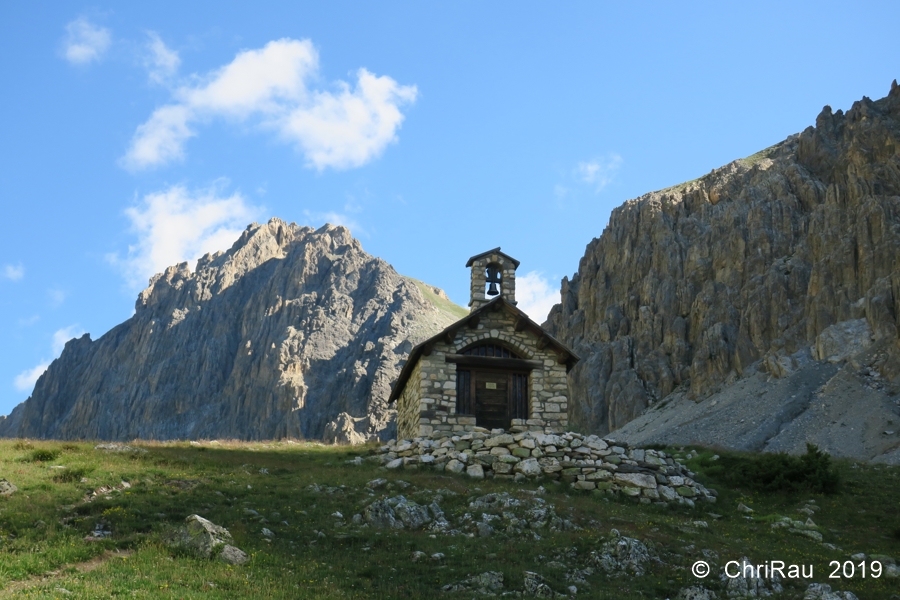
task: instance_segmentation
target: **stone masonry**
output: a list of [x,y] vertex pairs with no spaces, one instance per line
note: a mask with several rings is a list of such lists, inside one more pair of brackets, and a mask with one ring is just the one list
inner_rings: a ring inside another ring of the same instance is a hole
[[568,482],[573,489],[608,495],[632,498],[642,503],[694,505],[695,501],[716,502],[716,493],[694,480],[694,473],[665,452],[651,449],[630,448],[625,443],[607,438],[570,432],[558,434],[523,432],[515,433],[489,432],[477,430],[456,435],[435,431],[431,435],[410,439],[393,440],[378,449],[380,462],[388,469],[431,469],[467,475],[476,479],[490,478],[524,480],[547,479]]
[[541,361],[544,369],[533,369],[528,377],[529,405],[529,419],[512,419],[511,430],[556,433],[564,431],[567,426],[568,395],[567,368],[565,363],[559,364],[559,352],[550,345],[538,350],[540,337],[531,331],[515,331],[517,318],[501,308],[495,311],[484,311],[475,329],[464,326],[457,330],[451,342],[436,340],[429,355],[423,354],[416,364],[398,401],[398,437],[411,438],[428,435],[435,431],[456,432],[471,430],[475,425],[475,415],[460,415],[456,413],[456,364],[445,361],[447,354],[457,354],[465,348],[479,342],[496,340],[527,359]]

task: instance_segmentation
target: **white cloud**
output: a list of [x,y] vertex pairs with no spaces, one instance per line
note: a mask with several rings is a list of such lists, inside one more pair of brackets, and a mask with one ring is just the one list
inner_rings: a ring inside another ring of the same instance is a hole
[[318,93],[311,105],[297,108],[291,112],[283,122],[282,133],[286,138],[292,139],[301,147],[308,161],[320,171],[326,167],[347,168],[360,166],[379,155],[388,143],[396,141],[396,132],[404,118],[398,106],[415,101],[417,90],[414,86],[399,86],[391,77],[378,77],[361,68],[357,73],[358,85],[352,91],[347,84],[341,84],[342,90],[340,94]]
[[28,391],[32,390],[36,382],[49,366],[50,362],[61,354],[65,345],[69,340],[79,337],[85,333],[77,324],[57,330],[52,336],[52,341],[51,345],[53,357],[50,361],[42,361],[37,365],[20,373],[15,377],[13,382],[16,389],[20,391]]
[[312,224],[324,223],[329,223],[333,225],[340,225],[348,228],[354,236],[367,235],[367,232],[361,224],[351,215],[362,212],[362,208],[351,200],[344,205],[343,212],[330,211],[322,212],[314,212],[307,210],[303,210],[305,218]]
[[66,299],[68,295],[66,291],[59,289],[48,289],[47,292],[50,299],[50,304],[54,307],[58,307],[62,305]]
[[332,211],[326,212],[316,212],[312,213],[308,211],[304,211],[305,216],[311,221],[324,224],[326,223],[343,226],[347,228],[356,236],[364,234],[365,230],[354,218],[342,213]]
[[596,193],[600,191],[613,180],[616,173],[623,163],[623,159],[618,154],[610,153],[607,156],[584,162],[579,162],[575,169],[575,174],[577,178],[583,182],[594,185]]
[[180,58],[177,52],[168,48],[156,32],[150,31],[148,34],[149,40],[146,47],[147,52],[144,58],[144,64],[148,71],[148,77],[153,83],[160,84],[164,84],[172,78],[177,72],[181,62]]
[[151,276],[181,262],[194,261],[206,253],[229,248],[245,228],[260,213],[260,208],[247,204],[241,194],[235,193],[223,198],[218,187],[191,191],[182,186],[173,186],[166,190],[145,196],[139,204],[124,211],[131,222],[131,231],[137,235],[137,242],[129,247],[127,256],[123,258],[116,254],[107,256],[108,261],[119,267],[132,288],[139,289],[146,285]]
[[124,167],[135,170],[158,166],[184,157],[184,143],[195,134],[191,126],[219,117],[237,121],[252,121],[252,125],[275,132],[302,152],[308,165],[321,171],[326,168],[344,169],[362,165],[380,155],[388,144],[397,140],[396,134],[404,118],[400,107],[415,101],[417,94],[416,86],[402,86],[388,76],[377,76],[364,69],[357,70],[355,87],[343,81],[335,82],[336,91],[316,89],[308,85],[318,78],[319,56],[311,41],[282,39],[270,42],[262,49],[241,51],[231,63],[174,90],[173,102],[156,110],[146,122],[139,126],[122,161]]
[[83,335],[86,332],[76,324],[55,331],[52,337],[52,349],[54,357],[58,357],[62,352],[67,342],[72,339],[77,338]]
[[188,122],[192,117],[190,109],[180,105],[166,105],[154,111],[149,120],[138,127],[127,155],[123,159],[123,165],[134,170],[183,158],[184,154],[183,147],[184,142],[195,134],[188,126]]
[[6,278],[12,281],[17,281],[21,280],[24,276],[25,272],[24,266],[20,263],[16,265],[5,265],[3,273]]
[[83,65],[100,60],[111,44],[110,30],[94,25],[85,18],[81,17],[72,21],[66,25],[66,35],[63,47],[63,55],[71,64]]
[[560,302],[560,294],[559,289],[553,287],[541,272],[532,271],[516,279],[516,293],[517,307],[525,312],[531,319],[540,324],[545,321],[552,306]]
[[31,369],[22,372],[14,378],[14,385],[17,390],[22,391],[28,391],[32,389],[39,378],[46,370],[49,366],[49,363],[41,363]]

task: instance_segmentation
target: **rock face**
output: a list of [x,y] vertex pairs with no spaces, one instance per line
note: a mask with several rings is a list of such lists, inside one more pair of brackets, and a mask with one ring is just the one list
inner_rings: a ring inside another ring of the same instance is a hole
[[544,327],[583,357],[571,373],[570,422],[599,435],[618,429],[673,392],[698,401],[758,371],[770,378],[789,377],[812,362],[839,363],[855,356],[885,382],[887,392],[896,391],[900,369],[898,330],[900,326],[900,91],[895,80],[888,96],[876,102],[864,97],[845,114],[825,106],[813,127],[753,156],[733,162],[697,180],[632,200],[614,210],[603,234],[588,245],[575,276],[562,282],[562,302],[552,310]]
[[317,230],[274,219],[263,225],[251,224],[229,251],[201,257],[193,273],[185,262],[155,276],[137,299],[134,316],[93,342],[88,335],[68,342],[63,352],[38,381],[31,397],[0,421],[0,436],[67,439],[87,438],[111,440],[209,438],[267,439],[285,437],[320,438],[330,422],[343,412],[347,416],[329,428],[332,434],[352,438],[348,428],[356,427],[359,437],[393,437],[393,412],[386,408],[390,385],[412,346],[465,315],[440,290],[401,276],[388,263],[367,254],[346,228],[327,225]]

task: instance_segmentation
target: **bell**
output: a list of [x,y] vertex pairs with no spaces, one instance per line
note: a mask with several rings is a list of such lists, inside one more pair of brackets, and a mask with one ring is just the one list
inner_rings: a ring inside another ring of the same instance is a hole
[[495,296],[500,293],[497,285],[501,280],[501,276],[499,268],[496,265],[492,264],[487,266],[486,273],[486,282],[490,284],[486,293],[490,296]]

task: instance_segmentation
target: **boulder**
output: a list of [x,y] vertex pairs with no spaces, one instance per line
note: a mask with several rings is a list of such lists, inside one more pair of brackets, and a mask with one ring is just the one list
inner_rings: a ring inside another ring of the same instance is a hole
[[482,595],[496,595],[495,592],[502,590],[503,586],[504,577],[502,572],[484,572],[482,574],[471,576],[461,581],[443,586],[441,591],[448,592],[473,592]]
[[215,558],[227,563],[241,565],[249,561],[248,555],[238,548],[231,545],[232,537],[229,531],[196,514],[192,514],[185,519],[185,525],[170,534],[166,540],[167,545],[187,552],[195,556],[208,559]]
[[18,490],[17,486],[10,482],[4,478],[0,478],[0,496],[4,496],[6,497],[10,496]]
[[626,574],[640,576],[644,574],[646,564],[651,561],[658,561],[659,559],[652,555],[647,546],[639,540],[620,535],[614,528],[611,532],[611,539],[603,544],[600,550],[590,552],[590,561],[594,566],[610,574],[619,575]]
[[856,595],[848,591],[832,591],[830,585],[814,583],[809,585],[804,594],[803,600],[858,600]]
[[730,598],[754,598],[780,594],[783,590],[781,583],[781,576],[777,573],[770,573],[771,577],[766,578],[767,573],[761,573],[752,568],[747,568],[747,564],[752,566],[760,563],[752,563],[747,557],[743,557],[738,563],[739,577],[728,577],[724,572],[720,576],[720,580],[725,584],[726,595]]
[[702,586],[692,586],[690,587],[681,589],[675,597],[675,600],[715,600],[717,597],[713,591],[707,589]]
[[386,500],[377,500],[364,509],[364,518],[366,523],[373,527],[383,529],[403,529],[403,522],[396,518],[393,508]]
[[333,420],[326,424],[323,434],[323,442],[335,444],[348,444],[355,445],[364,444],[368,439],[365,433],[368,422],[368,417],[352,417],[348,412],[342,412]]
[[820,360],[825,360],[832,363],[840,362],[860,353],[872,344],[874,334],[866,319],[862,318],[837,323],[826,328],[816,337],[815,346],[815,359]]

